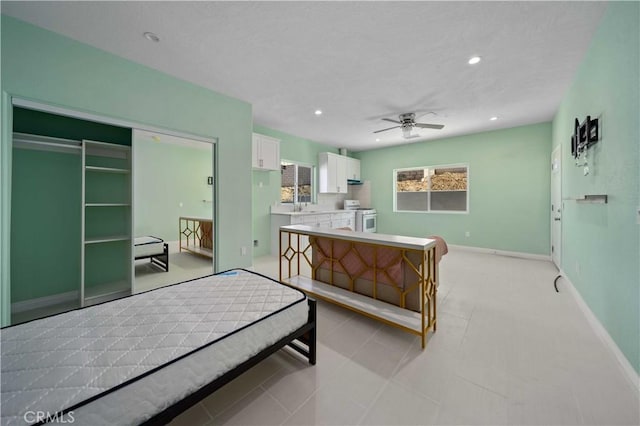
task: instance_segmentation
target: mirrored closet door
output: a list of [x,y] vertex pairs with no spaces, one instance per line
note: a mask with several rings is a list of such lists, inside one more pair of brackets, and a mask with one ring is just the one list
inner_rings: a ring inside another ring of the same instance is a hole
[[214,270],[214,251],[216,234],[214,216],[214,145],[208,142],[135,129],[133,135],[134,244],[133,248],[134,274],[134,292],[139,292],[212,274]]

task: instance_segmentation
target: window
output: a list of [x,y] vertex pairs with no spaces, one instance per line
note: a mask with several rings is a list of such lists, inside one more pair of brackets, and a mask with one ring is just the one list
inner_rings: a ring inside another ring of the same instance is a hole
[[428,166],[394,170],[394,212],[468,212],[468,165],[449,165],[447,166]]
[[281,203],[311,203],[313,199],[313,178],[314,174],[313,166],[309,165],[295,163],[283,160],[281,163]]

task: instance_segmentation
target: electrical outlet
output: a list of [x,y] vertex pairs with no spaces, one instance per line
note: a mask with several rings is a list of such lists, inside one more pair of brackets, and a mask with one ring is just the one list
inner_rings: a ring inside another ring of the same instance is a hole
[[253,240],[253,245],[254,247],[258,247],[259,246],[259,242],[256,238],[256,240]]
[[466,231],[465,233],[465,237],[470,237],[470,231]]
[[241,255],[243,256],[247,255],[247,247],[243,246],[242,248],[241,246]]

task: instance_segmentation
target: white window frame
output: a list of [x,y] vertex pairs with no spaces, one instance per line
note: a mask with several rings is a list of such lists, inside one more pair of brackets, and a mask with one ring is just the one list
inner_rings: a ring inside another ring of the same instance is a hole
[[[423,166],[417,166],[393,169],[392,184],[393,182],[393,212],[398,213],[436,214],[469,214],[470,212],[469,198],[470,188],[470,167],[468,163],[457,163],[453,164],[443,164]],[[446,169],[448,168],[466,168],[467,176],[466,201],[466,210],[462,211],[454,210],[431,210],[431,183],[429,179],[429,189],[424,193],[427,193],[427,210],[398,210],[397,201],[397,176],[398,172],[425,169],[423,170],[434,169]]]
[[[281,192],[279,198],[279,203],[286,205],[293,205],[297,204],[298,192],[298,166],[307,167],[311,169],[311,200],[309,203],[316,203],[316,167],[314,164],[301,162],[292,160],[281,159],[280,164],[281,166],[286,165],[295,165],[294,188],[294,200],[291,202],[283,202],[281,196]],[[282,180],[280,183],[280,189],[282,186]]]

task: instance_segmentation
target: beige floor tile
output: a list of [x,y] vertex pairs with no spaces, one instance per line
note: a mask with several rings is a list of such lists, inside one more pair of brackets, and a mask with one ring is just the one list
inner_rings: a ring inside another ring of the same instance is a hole
[[280,425],[290,414],[286,409],[267,393],[262,388],[253,390],[222,413],[214,418],[212,424],[217,425]]
[[439,409],[439,405],[432,401],[406,389],[390,381],[370,408],[365,417],[361,420],[360,424],[365,425],[427,425],[434,424]]
[[521,379],[511,377],[508,384],[508,423],[520,425],[545,425],[549,424],[560,425],[578,425],[583,423],[582,417],[573,392],[569,383],[560,383],[552,385],[535,381],[525,381]]
[[373,320],[359,316],[353,316],[348,320],[341,324],[337,332],[327,334],[323,334],[319,337],[322,343],[330,348],[346,357],[350,357],[371,338],[374,332],[379,328],[381,324]]
[[[381,342],[382,338],[372,338],[366,342],[363,346],[356,351],[352,358],[355,363],[360,366],[385,378],[390,378],[399,366],[401,361],[404,357],[408,349],[406,345],[395,346],[387,345]],[[376,334],[385,332],[389,330],[381,329]],[[418,344],[414,340],[413,344]],[[404,333],[408,336],[411,335]]]
[[195,406],[179,415],[178,417],[174,418],[170,425],[173,426],[202,426],[206,425],[210,423],[212,418],[202,404],[196,404]]
[[409,348],[407,356],[401,362],[399,367],[393,376],[391,380],[395,383],[425,397],[429,398],[437,403],[441,402],[446,394],[450,382],[454,377],[454,368],[456,360],[451,354],[445,351],[440,351],[434,350],[428,346],[424,352],[418,347]]
[[[215,417],[221,413],[279,371],[287,366],[290,356],[284,354],[280,351],[266,359],[256,366],[252,368],[235,379],[216,392],[204,399],[202,403],[209,413]],[[296,358],[293,362],[298,363],[303,366],[306,364]]]
[[470,424],[479,425],[504,425],[508,424],[508,404],[507,399],[486,389],[458,377],[454,377],[448,385],[435,423],[441,425],[466,425]]
[[301,365],[299,360],[290,363],[283,368],[262,384],[262,387],[281,404],[287,409],[292,412],[299,408],[316,390],[331,379],[348,359],[342,355],[321,344],[317,348],[317,363],[315,366]]
[[341,366],[331,378],[319,388],[319,391],[331,393],[335,395],[340,395],[367,408],[375,399],[386,383],[388,381],[377,372],[368,369],[360,365],[354,360],[350,360]]
[[284,425],[355,425],[364,414],[366,410],[365,406],[360,405],[341,394],[337,394],[331,390],[324,391],[321,389],[315,393],[290,417],[285,421]]

